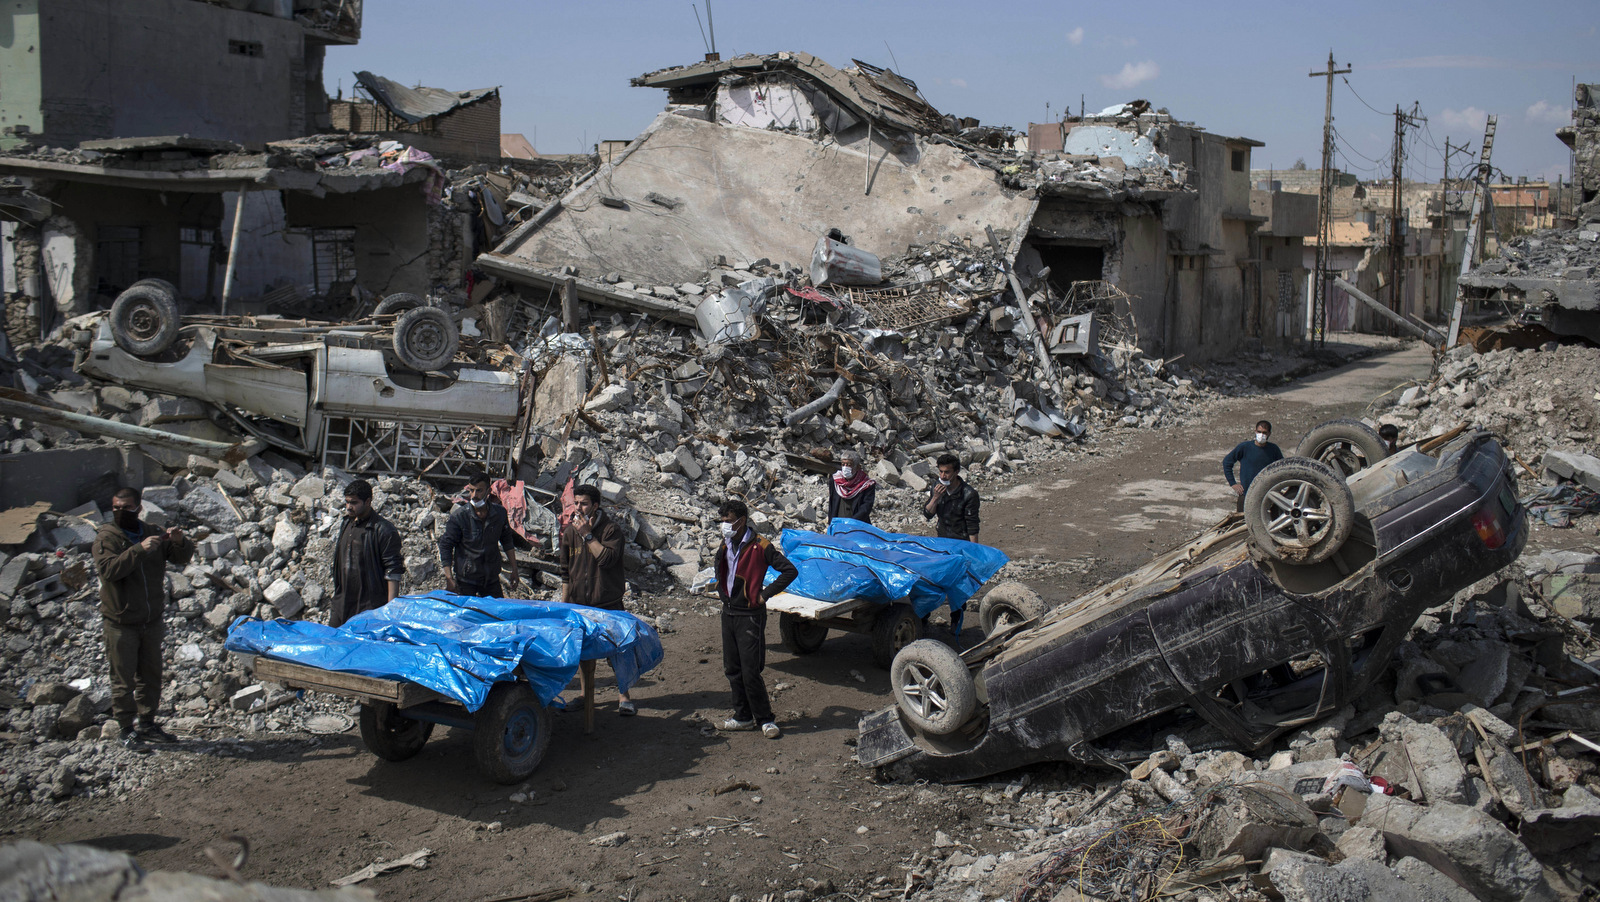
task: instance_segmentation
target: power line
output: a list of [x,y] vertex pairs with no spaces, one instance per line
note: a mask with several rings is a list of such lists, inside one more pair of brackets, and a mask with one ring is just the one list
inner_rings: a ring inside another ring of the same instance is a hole
[[1378,110],[1365,101],[1354,89],[1347,78],[1342,77],[1341,80],[1355,97],[1359,101],[1370,110],[1387,119],[1391,114]]

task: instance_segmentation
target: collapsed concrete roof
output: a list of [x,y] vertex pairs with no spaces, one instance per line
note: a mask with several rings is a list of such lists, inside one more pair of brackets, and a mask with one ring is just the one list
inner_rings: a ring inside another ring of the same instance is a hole
[[430,87],[407,87],[399,83],[367,71],[357,71],[355,75],[358,83],[381,105],[394,115],[410,123],[416,123],[486,99],[498,93],[499,87],[454,91]]
[[[667,88],[674,102],[698,102],[727,76],[758,76],[763,73],[778,72],[790,74],[806,84],[815,85],[858,120],[870,120],[895,129],[922,134],[953,130],[953,125],[921,95],[915,83],[893,72],[854,59],[855,68],[841,70],[805,52],[783,52],[762,55],[750,54],[727,60],[712,60],[652,72],[630,80],[634,86]],[[856,123],[830,124],[830,131],[839,132]]]

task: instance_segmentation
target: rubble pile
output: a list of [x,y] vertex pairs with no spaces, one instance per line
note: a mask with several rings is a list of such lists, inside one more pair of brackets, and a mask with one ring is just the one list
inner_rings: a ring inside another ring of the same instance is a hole
[[[909,863],[920,898],[929,900],[1107,898],[1152,899],[1284,898],[1314,900],[1355,898],[1514,899],[1576,898],[1600,880],[1600,751],[1590,739],[1600,727],[1592,659],[1598,649],[1592,630],[1600,620],[1600,554],[1555,553],[1523,558],[1509,573],[1482,581],[1422,618],[1401,650],[1396,668],[1355,705],[1250,758],[1201,733],[1156,737],[1154,751],[1116,757],[1132,766],[1125,779],[1086,785],[1093,773],[1067,767],[1041,768],[1014,775],[1009,785],[947,790],[979,797],[990,815],[968,835],[942,824],[929,851]],[[981,853],[985,826],[1009,833],[1019,843],[1013,852]]]
[[1497,257],[1486,260],[1475,270],[1479,273],[1510,276],[1527,276],[1552,279],[1593,280],[1600,277],[1600,232],[1593,229],[1545,229],[1517,236],[1502,244]]

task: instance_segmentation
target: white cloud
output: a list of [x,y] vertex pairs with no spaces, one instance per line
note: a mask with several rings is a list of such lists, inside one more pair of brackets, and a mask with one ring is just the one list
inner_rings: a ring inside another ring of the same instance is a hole
[[1459,111],[1447,108],[1440,113],[1438,118],[1444,127],[1454,129],[1482,129],[1485,125],[1487,114],[1485,110],[1469,106]]
[[1154,60],[1148,60],[1137,63],[1127,63],[1117,74],[1100,76],[1098,80],[1103,86],[1115,90],[1128,90],[1159,76],[1160,68]]
[[968,87],[968,83],[964,79],[958,78],[953,78],[948,82],[953,86],[959,88],[964,88]]
[[1068,32],[1066,36],[1069,43],[1074,46],[1081,45],[1084,38],[1084,31],[1083,27],[1079,26]]
[[1527,108],[1525,112],[1528,122],[1555,125],[1564,125],[1570,121],[1571,115],[1567,109],[1551,104],[1544,100],[1539,100]]

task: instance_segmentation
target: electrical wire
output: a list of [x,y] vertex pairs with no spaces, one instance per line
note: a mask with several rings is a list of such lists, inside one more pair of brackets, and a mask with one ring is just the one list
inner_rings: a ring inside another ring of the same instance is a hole
[[1357,93],[1351,85],[1347,77],[1341,76],[1341,80],[1356,99],[1370,110],[1384,117],[1388,117],[1393,115],[1392,113],[1384,112],[1376,109]]

